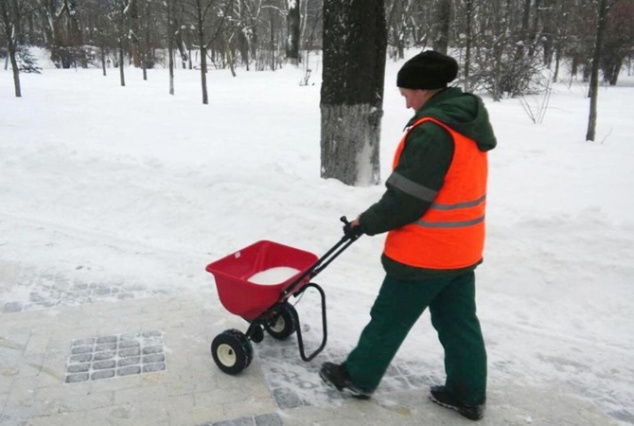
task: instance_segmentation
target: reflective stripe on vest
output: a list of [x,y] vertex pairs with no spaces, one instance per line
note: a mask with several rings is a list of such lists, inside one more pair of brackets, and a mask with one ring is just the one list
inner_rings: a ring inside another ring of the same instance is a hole
[[457,132],[438,120],[428,117],[424,117],[415,122],[407,131],[397,149],[393,163],[393,169],[397,166],[408,136],[412,129],[426,121],[431,121],[447,130],[452,136],[454,143],[454,154],[443,185],[433,199],[429,194],[434,192],[393,173],[387,181],[397,188],[424,200],[432,201],[431,206],[419,220],[413,223],[389,232],[386,240],[384,254],[395,261],[408,265],[429,269],[458,269],[474,265],[481,261],[484,245],[487,168],[487,154],[478,149],[476,142]]

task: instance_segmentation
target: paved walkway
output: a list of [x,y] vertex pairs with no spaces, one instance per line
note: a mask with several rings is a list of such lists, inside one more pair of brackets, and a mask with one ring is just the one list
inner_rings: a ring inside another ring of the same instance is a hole
[[[238,376],[228,376],[218,369],[211,358],[210,343],[218,332],[233,327],[244,330],[246,322],[227,313],[219,304],[213,291],[176,297],[126,298],[116,301],[85,303],[78,306],[25,306],[0,299],[0,425],[154,425],[202,426],[277,425],[458,425],[471,423],[454,413],[432,404],[426,398],[428,382],[412,373],[408,366],[393,366],[373,400],[359,401],[344,397],[324,386],[317,377],[317,368],[323,360],[340,358],[342,354],[332,353],[330,348],[311,363],[301,362],[294,337],[282,343],[268,337],[255,348],[256,356],[250,367]],[[611,419],[586,402],[571,396],[552,394],[536,397],[534,389],[522,389],[509,384],[506,388],[490,388],[488,411],[481,425],[615,425]]]

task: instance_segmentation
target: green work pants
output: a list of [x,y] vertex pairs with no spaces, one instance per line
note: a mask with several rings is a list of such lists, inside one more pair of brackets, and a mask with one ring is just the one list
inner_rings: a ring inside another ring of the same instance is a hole
[[445,352],[446,388],[458,402],[469,405],[479,404],[485,402],[487,368],[485,347],[479,322],[476,315],[475,292],[475,277],[472,271],[419,280],[405,281],[387,275],[370,313],[371,320],[362,332],[357,347],[350,353],[345,362],[345,367],[351,379],[357,386],[371,392],[378,386],[391,361],[412,327],[425,309],[429,306],[432,322]]

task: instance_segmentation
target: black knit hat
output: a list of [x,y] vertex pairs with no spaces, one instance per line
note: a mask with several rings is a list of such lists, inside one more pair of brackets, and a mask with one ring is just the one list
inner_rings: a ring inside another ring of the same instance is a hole
[[431,90],[443,88],[447,87],[447,84],[456,78],[458,71],[458,64],[456,60],[451,57],[432,50],[428,50],[418,54],[406,62],[399,71],[397,75],[397,86],[401,88]]

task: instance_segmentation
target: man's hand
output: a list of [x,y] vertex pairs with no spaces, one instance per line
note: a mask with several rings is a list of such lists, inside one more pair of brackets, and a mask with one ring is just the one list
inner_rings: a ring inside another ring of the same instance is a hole
[[355,240],[360,237],[363,233],[360,226],[359,217],[358,217],[351,222],[348,222],[345,216],[340,219],[344,222],[343,232],[345,236],[352,240]]

